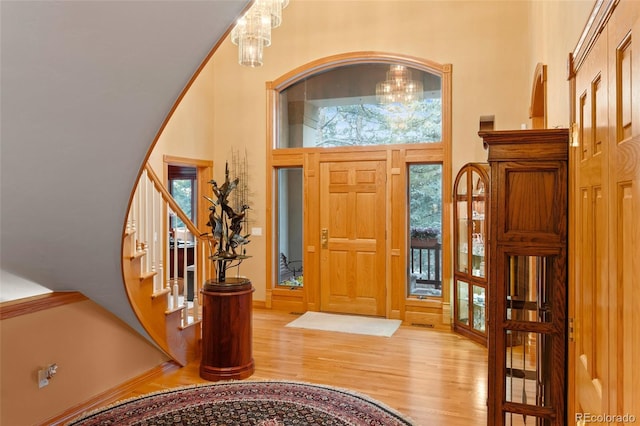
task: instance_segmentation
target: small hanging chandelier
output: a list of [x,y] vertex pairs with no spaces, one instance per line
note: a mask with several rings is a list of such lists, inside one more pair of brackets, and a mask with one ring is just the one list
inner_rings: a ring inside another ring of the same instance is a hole
[[415,101],[423,100],[423,86],[422,81],[412,80],[411,72],[405,65],[390,65],[390,70],[386,72],[386,80],[376,84],[376,95],[378,102],[382,104],[403,103],[409,103]]
[[288,4],[289,0],[256,0],[249,10],[239,19],[236,25],[231,32],[231,40],[233,44],[239,46],[238,55],[238,62],[242,65],[252,67],[260,67],[263,63],[263,49],[271,44],[271,30],[281,25],[282,19],[282,11]]

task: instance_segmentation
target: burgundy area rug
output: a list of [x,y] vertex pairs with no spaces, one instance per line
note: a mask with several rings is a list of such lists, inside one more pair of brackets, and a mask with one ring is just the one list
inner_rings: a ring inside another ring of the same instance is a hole
[[146,395],[137,398],[119,402],[109,407],[97,410],[72,421],[68,425],[86,426],[95,425],[215,425],[219,426],[244,425],[258,426],[319,425],[377,425],[382,426],[413,425],[410,420],[386,406],[369,398],[351,391],[306,383],[274,381],[233,381],[212,384],[183,387]]

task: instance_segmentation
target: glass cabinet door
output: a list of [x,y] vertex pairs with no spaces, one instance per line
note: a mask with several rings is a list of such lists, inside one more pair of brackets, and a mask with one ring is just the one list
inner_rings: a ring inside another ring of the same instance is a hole
[[476,170],[471,170],[471,178],[473,187],[471,207],[471,242],[472,250],[471,254],[472,264],[472,268],[471,272],[474,277],[486,277],[485,264],[485,244],[486,240],[485,209],[485,185],[484,180]]
[[480,286],[474,285],[473,288],[473,310],[473,328],[478,331],[484,333],[486,329],[485,301],[486,292],[485,288]]
[[458,280],[456,281],[457,287],[457,301],[456,299],[457,307],[457,321],[463,324],[469,325],[469,283],[462,281]]
[[468,228],[469,218],[468,214],[467,189],[467,172],[462,172],[456,192],[456,207],[457,218],[456,222],[457,230],[457,239],[456,243],[457,251],[457,265],[456,270],[463,273],[467,274],[469,269],[468,254],[468,248],[469,244],[468,237]]
[[488,228],[489,190],[489,169],[487,164],[481,163],[468,163],[457,174],[454,186],[455,201],[454,216],[454,280],[454,301],[455,307],[453,330],[483,344],[487,343],[486,324],[487,303],[486,298],[487,279],[489,271],[487,242]]

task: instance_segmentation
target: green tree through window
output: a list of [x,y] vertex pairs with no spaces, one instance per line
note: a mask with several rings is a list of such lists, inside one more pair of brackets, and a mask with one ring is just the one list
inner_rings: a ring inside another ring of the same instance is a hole
[[410,164],[409,169],[409,183],[408,190],[409,208],[410,264],[408,293],[412,296],[421,297],[429,296],[442,297],[442,255],[441,251],[442,235],[442,164]]
[[317,146],[343,146],[376,145],[404,143],[436,142],[441,140],[441,98],[432,98],[408,104],[367,104],[321,107],[319,113],[319,118]]
[[[196,201],[196,191],[197,171],[195,167],[169,165],[168,169],[169,183],[169,190],[172,196],[176,201],[178,205],[187,216],[193,221],[195,221]],[[172,228],[184,228],[185,224],[179,218],[174,216],[171,224]]]
[[409,180],[410,228],[430,228],[438,230],[438,238],[441,234],[442,210],[442,168],[440,164],[418,164],[409,167]]
[[[171,191],[172,195],[178,204],[187,216],[193,219],[192,210],[193,186],[191,180],[183,179],[172,180]],[[181,228],[185,226],[182,220],[177,217],[175,227]]]

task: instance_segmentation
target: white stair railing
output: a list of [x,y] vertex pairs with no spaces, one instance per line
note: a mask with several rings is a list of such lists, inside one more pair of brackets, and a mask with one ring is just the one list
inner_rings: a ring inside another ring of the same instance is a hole
[[[151,167],[147,163],[136,188],[126,226],[126,232],[133,235],[130,249],[132,258],[140,256],[140,279],[153,279],[152,292],[149,297],[159,297],[166,294],[167,312],[182,310],[182,327],[198,322],[200,318],[198,295],[200,290],[200,283],[204,282],[210,271],[208,264],[208,245],[206,239],[201,238],[201,233],[181,209],[168,192]],[[178,217],[185,225],[185,229],[171,229],[172,218],[174,223]]]

